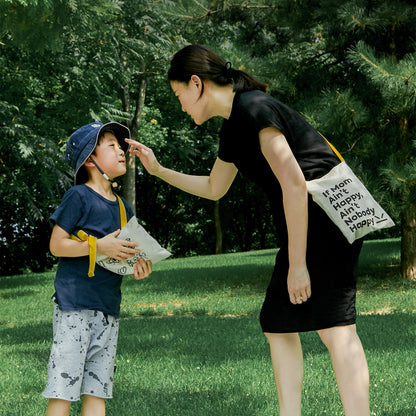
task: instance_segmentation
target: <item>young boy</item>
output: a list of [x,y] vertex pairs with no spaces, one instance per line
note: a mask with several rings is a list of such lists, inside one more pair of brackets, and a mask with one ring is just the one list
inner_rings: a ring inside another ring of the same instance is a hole
[[[70,136],[66,151],[66,160],[75,171],[75,185],[64,196],[61,204],[51,217],[54,224],[50,242],[51,253],[60,258],[55,280],[55,293],[53,297],[55,304],[53,328],[54,339],[48,366],[48,382],[43,395],[49,399],[46,416],[69,416],[71,402],[80,400],[80,395],[84,395],[81,415],[105,416],[105,399],[112,397],[113,375],[118,333],[118,319],[120,310],[122,277],[95,264],[95,254],[102,254],[123,261],[139,252],[136,242],[118,240],[123,205],[112,190],[112,180],[126,172],[125,155],[128,146],[124,139],[130,137],[129,129],[114,121],[106,124],[95,122],[81,127]],[[147,277],[152,271],[151,262],[141,258],[136,264],[134,270],[135,280]],[[133,215],[131,207],[123,200],[127,222]],[[79,235],[81,229],[84,233],[80,240],[73,239],[72,235]]]

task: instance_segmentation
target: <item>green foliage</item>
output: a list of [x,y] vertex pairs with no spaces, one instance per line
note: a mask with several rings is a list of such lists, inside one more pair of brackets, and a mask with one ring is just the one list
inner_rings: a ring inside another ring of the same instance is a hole
[[57,147],[53,141],[35,134],[31,128],[23,124],[21,115],[16,107],[4,102],[0,102],[0,118],[2,122],[0,126],[2,138],[0,142],[0,210],[2,214],[0,219],[1,275],[24,271],[28,266],[35,270],[43,270],[46,265],[52,262],[47,258],[48,246],[48,237],[50,230],[47,220],[50,206],[56,202],[56,195],[68,184],[68,180],[58,171],[59,163],[56,159]]
[[387,162],[380,170],[382,176],[393,195],[397,197],[398,205],[402,212],[415,203],[416,199],[415,164],[416,158],[414,140],[416,117],[414,111],[416,99],[416,52],[405,54],[399,61],[395,56],[383,54],[376,54],[374,49],[360,42],[349,54],[349,58],[366,76],[370,84],[374,85],[380,96],[379,110],[380,110],[378,132],[388,137],[390,144],[387,148],[381,149]]
[[[415,37],[416,20],[413,0],[376,1],[368,0],[280,0],[197,0],[164,1],[74,0],[2,0],[0,4],[0,108],[2,134],[9,139],[1,142],[1,222],[10,226],[0,231],[2,252],[19,271],[31,267],[40,267],[51,260],[47,253],[48,218],[70,182],[60,156],[67,139],[75,129],[93,119],[105,122],[114,119],[128,125],[136,138],[153,148],[162,164],[180,171],[204,175],[208,173],[216,157],[220,120],[213,120],[203,126],[196,126],[183,113],[167,82],[165,74],[172,54],[187,43],[203,43],[220,53],[237,68],[244,69],[268,84],[270,93],[299,111],[337,147],[385,208],[400,222],[400,211],[415,201],[414,171]],[[148,175],[137,164],[137,215],[149,230],[178,256],[213,252],[215,245],[213,203],[189,196]],[[236,251],[276,245],[267,200],[242,178],[238,178],[219,205],[226,251]],[[26,256],[24,261],[15,261],[42,239],[35,256]],[[14,268],[0,266],[2,274],[11,273]],[[140,94],[144,94],[144,107],[140,103]]]
[[0,35],[7,37],[7,43],[22,49],[26,49],[38,53],[53,50],[62,50],[64,46],[63,39],[65,34],[69,32],[75,32],[79,35],[88,33],[93,23],[97,28],[104,26],[108,20],[114,18],[118,13],[123,3],[117,0],[97,0],[93,2],[85,0],[37,0],[33,1],[17,0],[1,0],[0,5]]
[[384,101],[389,103],[388,110],[391,114],[399,114],[411,115],[414,110],[416,99],[416,53],[409,53],[399,60],[395,57],[390,55],[385,55],[381,57],[377,57],[374,49],[360,41],[349,55],[350,61],[354,63],[369,78],[370,82],[374,84],[379,91]]

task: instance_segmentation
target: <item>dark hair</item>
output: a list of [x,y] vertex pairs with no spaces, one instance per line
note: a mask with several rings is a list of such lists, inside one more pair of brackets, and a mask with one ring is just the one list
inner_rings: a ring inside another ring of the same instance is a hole
[[202,45],[188,45],[176,53],[173,58],[168,73],[168,79],[171,81],[176,81],[188,83],[192,75],[197,75],[202,80],[210,80],[221,86],[233,84],[233,90],[237,92],[256,90],[267,91],[267,84],[262,83],[244,71],[232,68],[231,62],[226,62],[224,59],[208,48]]
[[99,133],[100,133],[99,138],[98,136],[97,144],[101,143],[101,142],[103,138],[106,133],[109,133],[113,135],[118,139],[114,130],[110,127],[105,126],[103,127],[102,127]]

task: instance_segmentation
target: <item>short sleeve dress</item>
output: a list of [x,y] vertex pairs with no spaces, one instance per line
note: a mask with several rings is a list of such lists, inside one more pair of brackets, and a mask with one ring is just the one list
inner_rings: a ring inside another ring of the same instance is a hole
[[293,305],[290,301],[287,288],[288,258],[288,238],[280,184],[273,173],[260,148],[259,133],[263,128],[274,127],[283,133],[307,181],[324,175],[340,162],[326,141],[300,114],[264,92],[258,91],[248,91],[235,94],[231,115],[228,120],[224,120],[220,133],[220,140],[218,156],[223,161],[235,164],[240,172],[264,190],[270,199],[280,248],[277,254],[275,266],[260,314],[260,322],[264,332],[281,333],[310,331],[338,326],[354,324],[356,320],[355,300],[356,296],[356,268],[362,244],[361,240],[350,244],[321,208],[309,196],[308,207],[308,229],[306,261],[311,280],[312,297],[301,305]]

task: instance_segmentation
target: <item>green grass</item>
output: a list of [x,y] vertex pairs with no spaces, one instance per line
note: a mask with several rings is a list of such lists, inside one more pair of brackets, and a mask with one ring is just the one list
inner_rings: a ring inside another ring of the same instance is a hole
[[[107,416],[271,416],[279,414],[267,342],[258,324],[258,315],[274,262],[275,249],[252,252],[167,260],[156,265],[152,276],[142,281],[126,278],[123,283],[123,299],[114,393],[114,399],[107,401]],[[416,416],[416,283],[403,281],[399,274],[399,242],[395,240],[366,241],[360,261],[357,302],[358,318],[357,325],[365,349],[370,370],[372,415],[380,416]],[[0,415],[44,415],[47,402],[41,395],[46,381],[46,368],[51,342],[53,273],[0,277]],[[303,416],[338,415],[343,414],[328,353],[315,333],[304,333],[302,337],[305,360],[305,376],[303,396]],[[71,415],[79,414],[80,404],[73,404]]]

